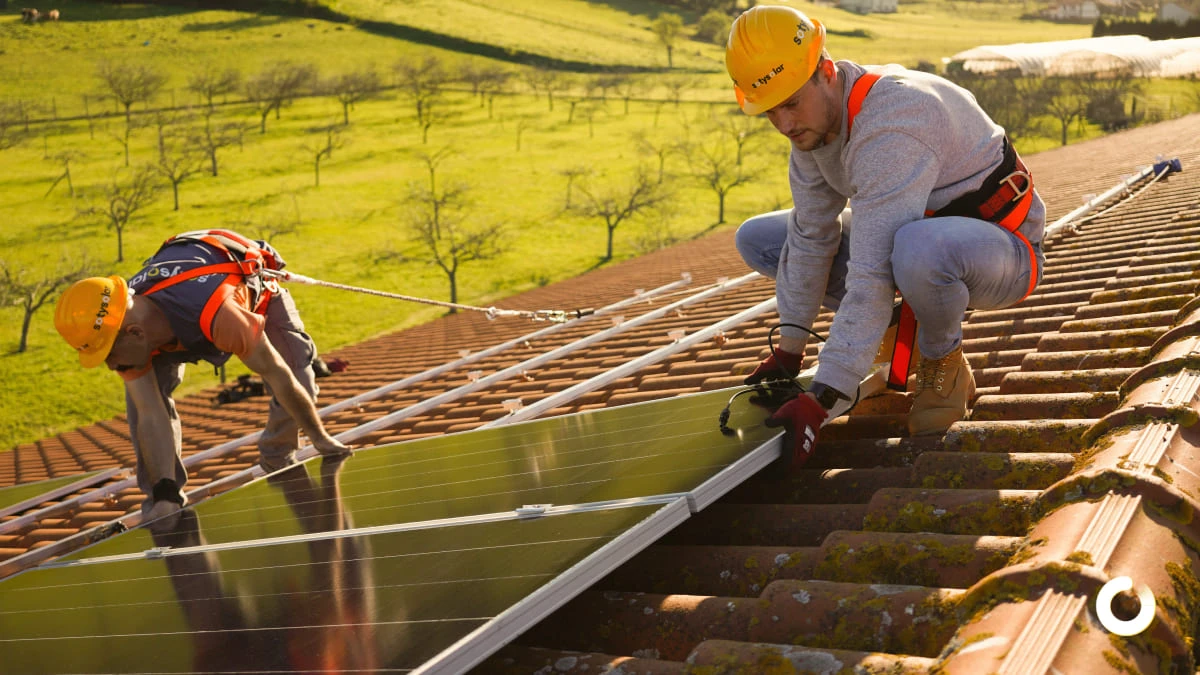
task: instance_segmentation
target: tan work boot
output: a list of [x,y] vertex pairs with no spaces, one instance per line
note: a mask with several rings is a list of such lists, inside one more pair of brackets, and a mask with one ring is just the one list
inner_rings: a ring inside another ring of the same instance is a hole
[[975,382],[973,374],[960,346],[941,359],[921,358],[917,370],[917,381],[913,404],[908,417],[908,428],[911,435],[942,434],[953,424],[966,416],[969,403],[975,393]]

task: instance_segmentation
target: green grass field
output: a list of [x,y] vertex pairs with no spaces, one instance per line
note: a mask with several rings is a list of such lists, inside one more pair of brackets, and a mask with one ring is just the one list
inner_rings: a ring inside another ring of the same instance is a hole
[[[708,137],[716,120],[738,114],[729,96],[719,48],[691,41],[676,50],[677,66],[706,74],[694,81],[682,106],[664,102],[668,95],[664,73],[637,74],[640,87],[627,115],[621,100],[579,102],[575,121],[568,123],[569,99],[583,91],[578,74],[575,91],[560,93],[554,107],[520,87],[496,100],[493,115],[465,90],[449,94],[444,107],[454,117],[433,127],[424,145],[409,102],[394,90],[356,106],[340,147],[321,166],[321,186],[315,188],[311,154],[302,149],[319,138],[314,128],[340,121],[341,106],[329,97],[301,98],[260,134],[255,112],[239,102],[219,106],[213,120],[249,127],[242,145],[223,149],[218,178],[201,172],[181,184],[179,212],[172,210],[169,189],[131,222],[125,235],[125,262],[116,263],[116,236],[97,220],[77,215],[91,193],[125,170],[119,136],[125,122],[111,103],[97,103],[96,63],[104,61],[154,64],[172,78],[151,106],[161,108],[194,105],[197,97],[185,90],[186,77],[207,65],[238,68],[247,75],[278,59],[315,62],[326,76],[373,64],[388,75],[397,59],[434,54],[454,64],[472,58],[358,29],[350,23],[149,5],[116,5],[67,2],[59,24],[21,25],[14,8],[0,18],[0,99],[31,101],[50,122],[35,123],[25,144],[0,152],[0,259],[31,274],[52,270],[61,258],[86,254],[108,272],[130,276],[166,236],[189,229],[229,227],[257,235],[272,220],[299,219],[299,230],[274,240],[294,271],[327,280],[446,300],[447,280],[434,266],[388,259],[383,253],[409,249],[405,197],[410,183],[427,179],[421,155],[449,147],[455,153],[439,167],[439,183],[464,181],[473,199],[467,217],[506,224],[505,253],[495,260],[467,265],[460,275],[460,301],[481,304],[583,272],[602,262],[604,226],[563,210],[568,171],[583,165],[593,169],[595,186],[624,180],[638,164],[658,161],[638,150],[635,133],[665,144]],[[340,0],[329,4],[340,13],[411,26],[561,59],[662,68],[666,54],[647,29],[659,6],[630,1],[549,0],[537,3],[458,0],[387,3],[370,0]],[[4,448],[123,412],[120,380],[103,369],[83,371],[52,328],[53,300],[35,315],[27,353],[14,354],[22,313],[15,307],[0,308],[0,447]],[[824,7],[803,6],[837,32],[866,30],[871,38],[830,37],[832,54],[868,63],[934,61],[980,43],[1083,37],[1088,27],[1017,21],[1018,5],[946,2],[904,3],[897,15],[859,16]],[[788,204],[785,141],[768,133],[754,140],[748,165],[764,171],[754,184],[731,192],[724,225],[716,223],[717,197],[686,175],[688,166],[679,154],[667,159],[672,209],[622,225],[616,234],[616,261],[640,254],[656,240],[694,236]],[[435,318],[443,310],[329,290],[300,287],[293,289],[311,333],[325,350]],[[154,126],[133,131],[132,165],[153,161],[158,151]],[[46,195],[62,167],[51,158],[68,149],[81,154],[71,167],[77,198],[62,184]],[[217,381],[205,367],[194,367],[181,391],[194,391]],[[87,94],[93,123],[80,120]],[[584,111],[595,108],[590,125]]]

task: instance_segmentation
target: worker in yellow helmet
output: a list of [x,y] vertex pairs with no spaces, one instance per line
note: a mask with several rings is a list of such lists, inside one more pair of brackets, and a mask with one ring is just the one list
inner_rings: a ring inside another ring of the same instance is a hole
[[754,7],[736,18],[727,43],[726,64],[741,109],[748,115],[764,115],[791,143],[789,178],[794,208],[753,217],[739,228],[735,244],[749,266],[774,279],[782,328],[780,348],[746,379],[751,384],[798,372],[810,329],[822,305],[836,311],[810,392],[781,406],[770,423],[787,425],[799,441],[793,452],[793,466],[808,459],[828,411],[840,399],[851,397],[870,368],[893,315],[897,290],[902,296],[897,346],[891,361],[890,385],[905,390],[913,335],[921,353],[907,426],[912,435],[940,434],[966,415],[975,390],[974,376],[962,349],[962,324],[966,310],[1002,308],[1020,301],[1032,292],[1042,275],[1045,206],[1034,190],[1032,179],[1002,129],[979,107],[971,93],[942,78],[896,66],[864,66],[848,61],[833,61],[827,51],[825,26],[784,3]]
[[77,351],[81,365],[88,369],[104,363],[124,379],[130,437],[136,453],[138,485],[147,494],[142,514],[148,521],[175,513],[187,502],[183,490],[188,478],[181,459],[182,430],[172,395],[182,378],[185,363],[203,360],[220,367],[234,354],[264,379],[272,394],[267,423],[258,443],[262,468],[272,471],[293,463],[300,428],[323,455],[343,455],[351,450],[328,434],[313,405],[318,391],[311,365],[316,352],[288,292],[263,276],[263,269],[282,269],[284,261],[272,247],[223,229],[183,233],[168,240],[128,282],[119,276],[95,277],[76,282],[63,293],[56,306],[55,329]]

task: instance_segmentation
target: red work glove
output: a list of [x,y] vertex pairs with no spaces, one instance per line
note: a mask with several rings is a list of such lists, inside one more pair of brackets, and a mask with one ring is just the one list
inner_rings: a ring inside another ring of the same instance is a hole
[[787,402],[763,423],[770,428],[782,426],[786,429],[783,449],[785,462],[790,457],[789,469],[793,471],[798,470],[813,454],[822,422],[827,418],[828,412],[815,400],[810,396],[802,394]]
[[790,379],[798,374],[804,354],[796,354],[778,348],[765,359],[743,382],[747,385],[756,385],[765,380]]

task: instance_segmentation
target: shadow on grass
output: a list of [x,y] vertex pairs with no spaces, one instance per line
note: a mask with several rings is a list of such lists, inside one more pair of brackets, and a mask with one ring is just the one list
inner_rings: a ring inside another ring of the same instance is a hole
[[185,25],[181,28],[181,32],[202,32],[235,31],[267,27],[292,22],[294,18],[275,15],[250,15],[235,20],[191,23]]

